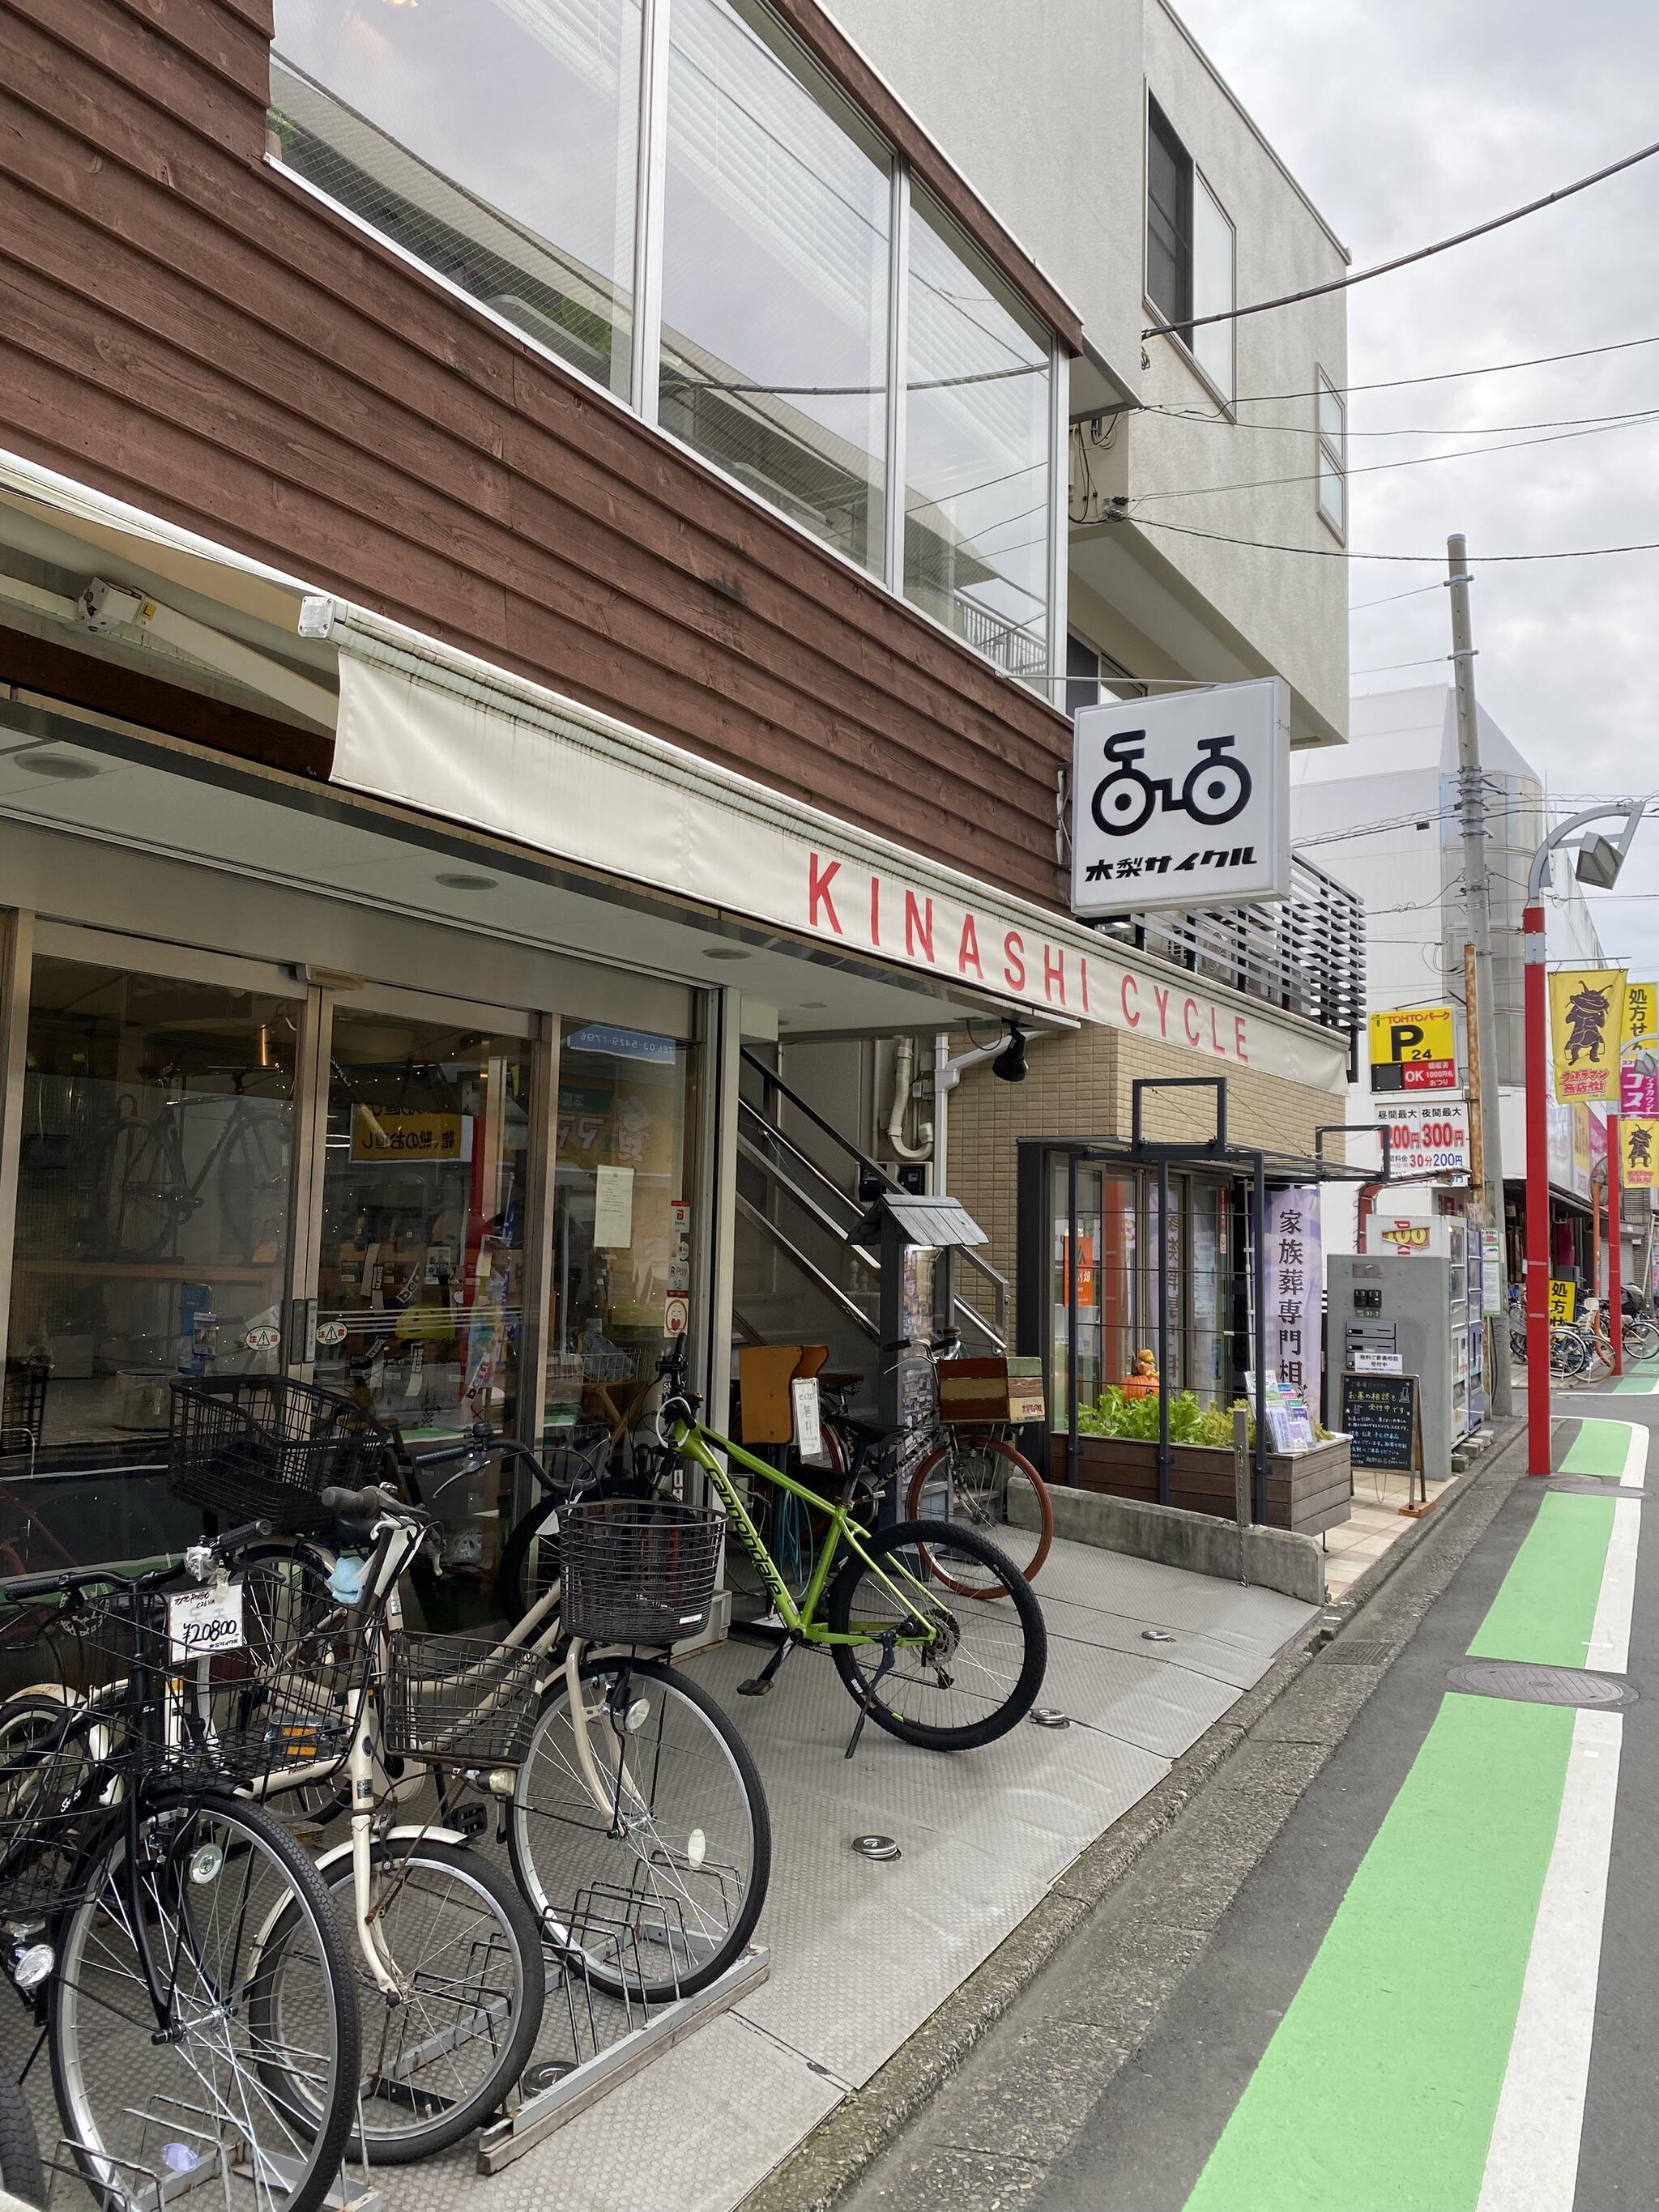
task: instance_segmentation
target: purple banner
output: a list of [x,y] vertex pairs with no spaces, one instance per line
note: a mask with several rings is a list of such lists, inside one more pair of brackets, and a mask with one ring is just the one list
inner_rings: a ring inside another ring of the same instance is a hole
[[1659,1116],[1659,1073],[1648,1072],[1626,1063],[1620,1069],[1620,1115],[1641,1116]]

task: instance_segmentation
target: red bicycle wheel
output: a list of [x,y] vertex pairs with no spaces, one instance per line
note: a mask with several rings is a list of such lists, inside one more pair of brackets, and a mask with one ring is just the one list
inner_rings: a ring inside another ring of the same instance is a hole
[[[1001,1438],[965,1432],[939,1445],[921,1462],[912,1478],[905,1509],[910,1519],[941,1518],[966,1522],[1000,1547],[1030,1583],[1046,1561],[1053,1539],[1053,1514],[1048,1487],[1037,1470],[1012,1444]],[[930,1558],[929,1567],[950,1589],[960,1595],[989,1600],[1000,1595],[1000,1585],[988,1578],[977,1587],[962,1577],[965,1556],[952,1555],[950,1573]]]

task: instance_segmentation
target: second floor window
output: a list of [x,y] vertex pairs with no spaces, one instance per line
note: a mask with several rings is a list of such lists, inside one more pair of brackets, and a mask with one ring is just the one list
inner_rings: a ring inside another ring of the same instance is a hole
[[1231,404],[1235,392],[1233,325],[1228,321],[1193,326],[1194,319],[1229,312],[1236,304],[1233,224],[1157,101],[1148,100],[1146,283],[1146,299],[1163,321],[1176,326],[1176,334],[1218,396]]
[[1346,489],[1345,402],[1322,369],[1317,372],[1316,417],[1316,501],[1319,514],[1339,537],[1346,537]]

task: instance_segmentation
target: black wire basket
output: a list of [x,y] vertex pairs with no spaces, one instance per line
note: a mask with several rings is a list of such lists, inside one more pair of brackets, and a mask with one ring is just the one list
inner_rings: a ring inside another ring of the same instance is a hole
[[259,1375],[209,1380],[178,1380],[172,1384],[168,1479],[174,1495],[237,1522],[264,1518],[281,1533],[318,1533],[330,1527],[332,1517],[318,1504],[319,1492],[329,1485],[358,1489],[380,1474],[387,1440],[386,1432],[350,1396],[280,1376]]
[[474,1767],[516,1765],[528,1749],[550,1662],[535,1652],[474,1638],[399,1632],[391,1637],[382,1711],[382,1742],[386,1753],[432,1764]]
[[562,1575],[562,1619],[567,1634],[592,1642],[665,1648],[699,1634],[707,1627],[714,1597],[724,1521],[720,1512],[662,1499],[605,1498],[566,1507],[559,1514]]

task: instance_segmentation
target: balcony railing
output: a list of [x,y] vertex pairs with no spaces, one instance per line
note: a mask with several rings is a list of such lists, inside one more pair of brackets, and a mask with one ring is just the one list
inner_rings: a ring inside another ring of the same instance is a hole
[[1365,912],[1360,897],[1312,863],[1293,856],[1290,894],[1283,902],[1231,909],[1137,913],[1100,924],[1103,933],[1127,941],[1138,948],[1346,1036],[1352,1048],[1366,1015]]

